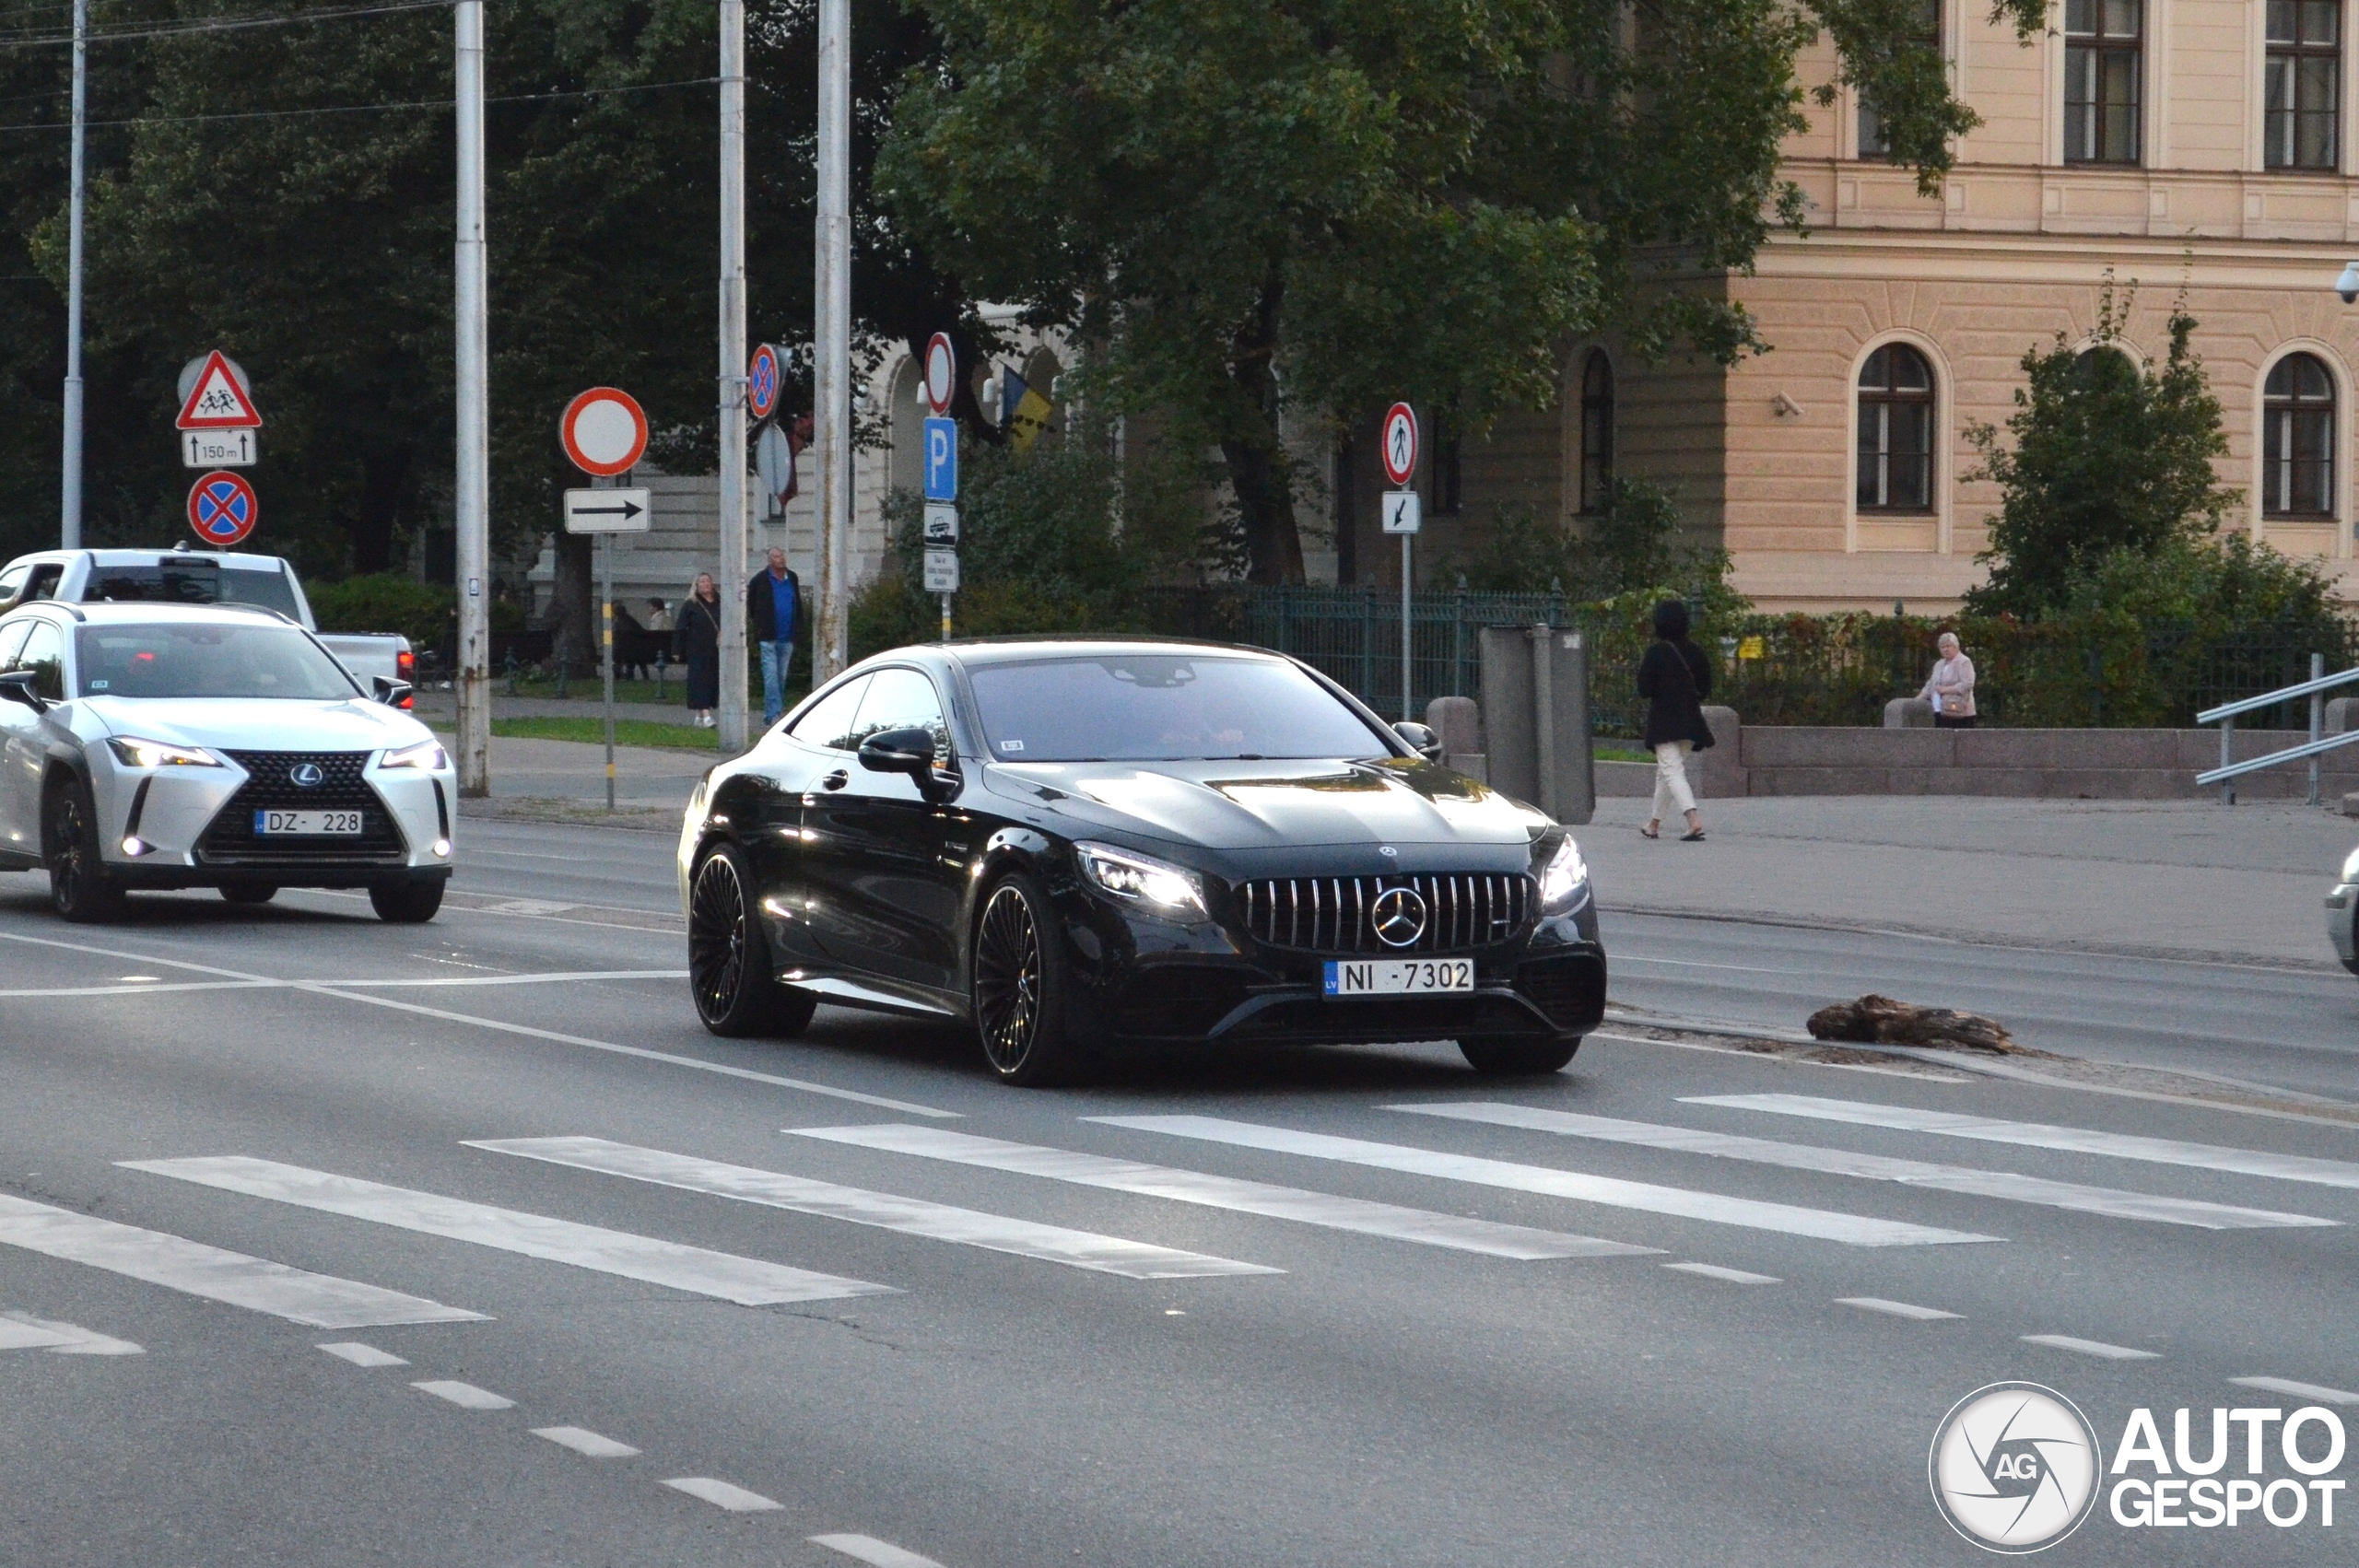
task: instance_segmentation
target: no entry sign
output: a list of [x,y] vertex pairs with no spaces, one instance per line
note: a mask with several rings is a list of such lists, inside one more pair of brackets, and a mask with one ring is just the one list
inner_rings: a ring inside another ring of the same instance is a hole
[[1387,412],[1382,424],[1381,456],[1383,468],[1388,479],[1397,487],[1411,483],[1416,467],[1418,442],[1418,425],[1414,410],[1406,402],[1397,402]]
[[259,509],[255,494],[243,476],[217,470],[201,476],[188,496],[187,513],[193,531],[207,544],[218,547],[235,546],[249,536],[258,521]]
[[596,387],[581,392],[568,405],[560,423],[560,438],[569,459],[581,471],[600,478],[628,473],[642,457],[648,441],[648,425],[642,409],[629,394],[612,387]]

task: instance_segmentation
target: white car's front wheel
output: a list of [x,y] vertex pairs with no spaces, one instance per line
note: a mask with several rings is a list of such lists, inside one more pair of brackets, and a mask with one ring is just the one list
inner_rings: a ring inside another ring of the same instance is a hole
[[424,923],[434,919],[442,900],[445,883],[439,879],[426,882],[374,884],[369,889],[372,907],[382,920],[392,923]]
[[43,818],[43,837],[53,908],[64,919],[74,923],[97,923],[119,919],[125,911],[126,896],[122,887],[105,874],[97,810],[88,784],[77,778],[58,780],[45,794]]

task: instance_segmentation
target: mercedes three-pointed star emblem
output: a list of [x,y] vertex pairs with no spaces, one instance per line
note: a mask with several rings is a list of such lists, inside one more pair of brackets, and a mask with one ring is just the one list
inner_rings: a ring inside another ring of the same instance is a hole
[[1426,903],[1417,889],[1409,886],[1395,886],[1379,894],[1371,909],[1373,928],[1379,940],[1391,948],[1404,948],[1414,945],[1425,933],[1427,919]]

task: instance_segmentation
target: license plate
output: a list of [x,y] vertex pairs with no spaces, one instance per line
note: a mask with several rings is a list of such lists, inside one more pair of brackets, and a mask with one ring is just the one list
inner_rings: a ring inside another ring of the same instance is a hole
[[1472,991],[1474,985],[1473,962],[1467,959],[1395,961],[1330,961],[1325,964],[1324,991],[1330,997]]
[[259,837],[282,836],[358,836],[363,832],[363,813],[358,811],[299,811],[256,810],[254,813],[254,833]]

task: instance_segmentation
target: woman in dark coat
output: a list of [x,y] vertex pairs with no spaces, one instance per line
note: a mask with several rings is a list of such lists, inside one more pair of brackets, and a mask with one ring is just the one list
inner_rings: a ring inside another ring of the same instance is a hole
[[695,727],[714,728],[719,697],[720,599],[711,574],[699,574],[690,595],[682,604],[675,620],[673,636],[675,654],[686,663],[686,698]]
[[1675,600],[1659,603],[1652,614],[1656,639],[1643,657],[1637,674],[1637,694],[1649,701],[1643,740],[1657,757],[1658,772],[1651,818],[1640,831],[1645,837],[1658,838],[1663,817],[1672,809],[1684,813],[1688,829],[1682,841],[1701,842],[1706,836],[1685,773],[1684,760],[1689,751],[1709,748],[1714,742],[1702,712],[1702,701],[1711,687],[1711,663],[1688,637],[1689,618],[1685,604]]

